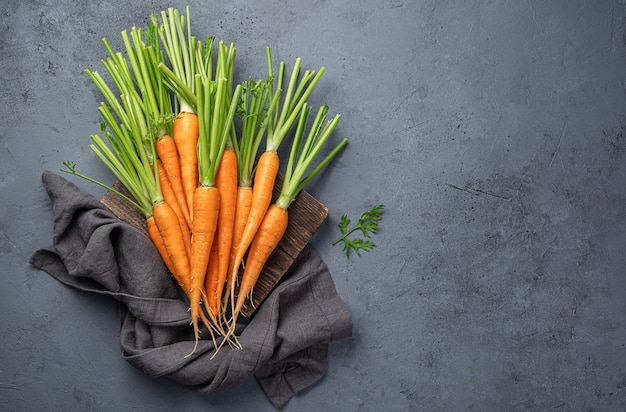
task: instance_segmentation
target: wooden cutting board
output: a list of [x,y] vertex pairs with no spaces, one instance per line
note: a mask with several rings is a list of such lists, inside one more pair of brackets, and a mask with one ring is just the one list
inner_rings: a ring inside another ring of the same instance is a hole
[[[243,316],[251,317],[256,308],[268,295],[288,270],[303,249],[328,216],[328,208],[306,191],[302,191],[289,208],[289,223],[283,238],[274,252],[270,257],[253,291],[252,300],[248,299],[242,311]],[[133,226],[148,236],[145,220],[144,216],[133,206],[112,192],[107,192],[101,200],[117,217]],[[272,202],[277,199],[282,183],[282,176],[279,175],[274,190]],[[112,187],[129,196],[128,192],[120,182],[116,182]]]

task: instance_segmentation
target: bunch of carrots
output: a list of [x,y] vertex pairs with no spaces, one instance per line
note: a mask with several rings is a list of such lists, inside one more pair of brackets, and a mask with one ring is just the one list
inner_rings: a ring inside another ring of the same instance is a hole
[[[66,162],[64,171],[89,180],[117,193],[143,213],[150,236],[166,265],[189,300],[191,322],[195,338],[191,353],[197,349],[202,324],[207,328],[217,350],[226,342],[240,348],[235,331],[236,322],[268,259],[282,238],[288,224],[288,209],[305,185],[340,152],[347,143],[345,138],[315,163],[340,119],[340,114],[327,121],[328,106],[322,106],[311,121],[311,106],[306,102],[325,70],[301,70],[301,59],[296,59],[290,76],[286,78],[284,61],[275,74],[269,47],[267,51],[268,73],[265,79],[234,83],[236,48],[210,37],[202,41],[192,36],[188,7],[185,16],[174,8],[151,16],[151,23],[146,30],[135,28],[121,33],[125,51],[116,53],[104,38],[108,56],[101,61],[114,85],[109,85],[97,71],[85,70],[105,98],[100,107],[102,137],[93,134],[91,148],[128,190],[130,197],[76,171],[74,162]],[[272,204],[272,193],[281,166],[278,149],[288,136],[292,139],[279,198]]]

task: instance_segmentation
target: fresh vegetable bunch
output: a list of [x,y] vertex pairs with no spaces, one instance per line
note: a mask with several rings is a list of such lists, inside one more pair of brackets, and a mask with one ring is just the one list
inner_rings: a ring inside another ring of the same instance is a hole
[[[236,47],[210,37],[202,41],[192,35],[188,7],[184,16],[174,8],[151,16],[151,23],[146,30],[135,28],[121,33],[125,51],[116,53],[104,39],[109,56],[101,61],[110,78],[108,83],[98,72],[86,71],[105,98],[99,109],[102,118],[101,135],[91,135],[91,148],[129,191],[132,198],[117,192],[144,214],[150,236],[165,263],[189,300],[191,321],[197,347],[201,322],[209,330],[217,349],[226,342],[240,348],[235,332],[237,319],[263,268],[287,228],[289,207],[306,184],[342,150],[348,141],[344,138],[321,161],[315,162],[341,118],[339,114],[327,121],[328,107],[323,105],[313,117],[307,100],[324,73],[325,69],[301,71],[301,60],[297,58],[289,77],[285,78],[285,63],[281,62],[276,74],[267,48],[268,74],[264,79],[234,83]],[[272,205],[271,199],[280,164],[278,149],[287,136],[293,138],[280,195]],[[96,180],[77,173],[74,162],[65,162],[66,171],[113,190]],[[259,148],[264,139],[265,148],[259,156]],[[224,337],[219,345],[216,336]]]

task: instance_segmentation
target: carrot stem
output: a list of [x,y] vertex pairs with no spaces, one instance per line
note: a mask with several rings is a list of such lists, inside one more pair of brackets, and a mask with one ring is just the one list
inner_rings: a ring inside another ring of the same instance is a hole
[[319,109],[313,122],[310,126],[306,138],[304,138],[311,108],[306,102],[301,112],[300,117],[289,156],[282,187],[276,203],[282,208],[288,208],[309,181],[315,177],[348,143],[347,139],[342,139],[311,171],[310,169],[319,153],[326,144],[341,119],[339,114],[335,115],[333,119],[325,123],[329,107],[325,105]]

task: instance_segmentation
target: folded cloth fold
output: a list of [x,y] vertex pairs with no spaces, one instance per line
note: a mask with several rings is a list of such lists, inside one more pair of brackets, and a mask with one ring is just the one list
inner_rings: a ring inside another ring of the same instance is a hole
[[352,320],[346,306],[337,293],[327,267],[313,246],[307,245],[288,272],[256,311],[252,318],[241,322],[237,328],[242,349],[232,348],[226,344],[216,353],[209,332],[205,332],[196,352],[188,357],[194,344],[193,332],[189,323],[188,304],[148,237],[130,225],[120,220],[99,201],[59,175],[45,170],[42,179],[51,201],[54,215],[53,244],[34,252],[29,260],[33,266],[46,272],[64,284],[80,290],[109,295],[122,304],[120,339],[124,359],[149,376],[168,378],[196,391],[204,393],[232,387],[254,376],[271,402],[277,407],[281,407],[296,394],[318,382],[326,371],[329,342],[350,337],[352,333]]

